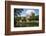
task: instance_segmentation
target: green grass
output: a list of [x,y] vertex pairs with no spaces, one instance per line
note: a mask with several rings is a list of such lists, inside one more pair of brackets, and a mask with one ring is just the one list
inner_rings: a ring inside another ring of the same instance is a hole
[[17,22],[16,27],[34,27],[39,26],[39,23],[33,22],[24,22],[20,23],[18,23]]

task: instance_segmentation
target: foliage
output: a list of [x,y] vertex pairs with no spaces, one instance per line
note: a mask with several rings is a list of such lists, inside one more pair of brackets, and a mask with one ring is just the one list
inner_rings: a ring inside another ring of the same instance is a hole
[[16,27],[34,27],[39,26],[39,23],[34,22],[26,23],[22,22],[24,23],[20,23],[16,24]]
[[20,9],[14,8],[14,27],[15,26],[17,22],[16,23],[16,19],[19,21],[20,18],[17,18],[15,16],[21,15],[19,14],[22,13],[23,9]]
[[14,15],[16,16],[20,15],[21,12],[22,14],[23,9],[20,9],[14,8]]
[[21,18],[22,17],[16,17],[16,19],[18,22]]

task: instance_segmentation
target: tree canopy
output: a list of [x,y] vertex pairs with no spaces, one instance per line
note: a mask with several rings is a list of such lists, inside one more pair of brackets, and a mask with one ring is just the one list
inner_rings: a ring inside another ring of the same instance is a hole
[[21,12],[22,14],[23,9],[20,9],[14,8],[14,15],[16,16],[20,15]]

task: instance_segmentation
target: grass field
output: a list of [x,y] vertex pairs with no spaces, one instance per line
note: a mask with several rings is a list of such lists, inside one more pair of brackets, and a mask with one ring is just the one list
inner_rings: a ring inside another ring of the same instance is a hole
[[21,22],[23,23],[18,22],[16,25],[16,27],[34,27],[39,26],[39,22]]

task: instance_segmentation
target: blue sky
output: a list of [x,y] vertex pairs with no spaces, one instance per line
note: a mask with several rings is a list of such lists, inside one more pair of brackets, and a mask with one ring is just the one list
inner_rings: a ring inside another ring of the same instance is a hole
[[21,14],[21,16],[26,16],[26,15],[31,13],[32,12],[36,14],[34,15],[39,15],[39,9],[24,9]]

